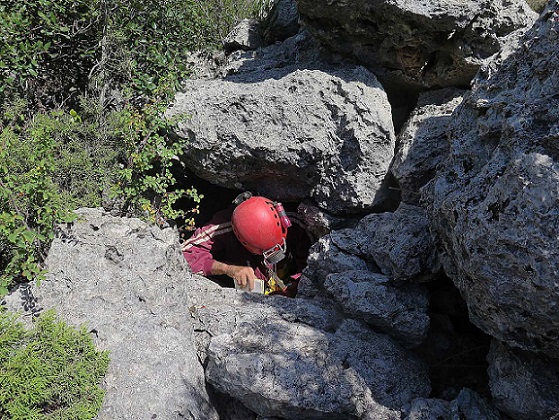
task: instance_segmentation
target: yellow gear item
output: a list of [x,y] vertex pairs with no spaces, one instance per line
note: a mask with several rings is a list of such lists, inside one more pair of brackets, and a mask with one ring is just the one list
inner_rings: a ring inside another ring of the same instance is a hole
[[265,295],[269,295],[269,294],[274,292],[283,290],[278,284],[274,278],[273,276],[269,278],[266,284]]

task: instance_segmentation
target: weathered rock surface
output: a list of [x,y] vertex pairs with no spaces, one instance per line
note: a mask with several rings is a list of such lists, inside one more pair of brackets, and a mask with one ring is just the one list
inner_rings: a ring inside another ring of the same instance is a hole
[[317,206],[310,200],[305,200],[298,204],[297,211],[298,215],[304,223],[307,231],[312,237],[316,239],[331,232],[333,230],[345,228],[355,225],[358,219],[355,219],[347,217],[339,217],[325,211]]
[[383,0],[374,2],[362,0],[327,2],[318,2],[311,0],[298,0],[298,8],[302,22],[315,36],[335,51],[353,57],[375,73],[384,82],[408,87],[425,88],[457,86],[466,87],[481,65],[490,57],[499,51],[508,38],[519,36],[524,29],[532,25],[537,15],[532,11],[524,0],[501,1],[483,0],[448,0],[435,2],[400,0]]
[[[55,308],[58,314],[71,324],[84,325],[94,334],[94,340],[98,348],[109,350],[110,362],[108,373],[103,384],[106,394],[103,406],[97,418],[103,420],[159,418],[164,419],[218,419],[217,413],[210,404],[205,388],[204,372],[198,360],[192,336],[192,325],[187,315],[188,302],[187,287],[189,269],[178,248],[176,232],[171,229],[159,230],[138,220],[112,217],[97,209],[82,209],[78,213],[81,220],[64,229],[54,241],[46,261],[48,275],[39,287],[30,286],[26,296],[28,310]],[[8,300],[12,310],[21,307],[20,294],[16,292]]]
[[500,410],[506,413],[516,420],[542,420],[555,419],[559,412],[559,363],[557,359],[552,359],[542,355],[538,356],[521,350],[516,350],[494,340],[488,355],[490,385],[495,404]]
[[548,1],[549,0],[527,0],[527,2],[532,9],[538,13],[541,13],[544,9]]
[[433,243],[428,230],[428,221],[423,210],[419,207],[403,204],[395,213],[370,214],[362,219],[355,228],[336,230],[323,237],[311,248],[307,268],[303,271],[304,278],[310,285],[302,283],[299,294],[306,297],[325,296],[340,306],[347,316],[362,320],[378,331],[386,333],[407,347],[417,346],[425,339],[429,326],[427,293],[421,285],[411,285],[408,280],[432,278],[440,268]]
[[349,253],[360,256],[377,267],[381,273],[394,280],[414,280],[418,281],[432,279],[439,271],[440,265],[434,242],[429,230],[429,220],[425,211],[417,206],[402,203],[395,212],[375,213],[365,216],[354,229],[343,229],[332,233],[332,241],[341,249]]
[[429,325],[429,318],[426,314],[429,302],[426,291],[418,285],[409,285],[397,287],[390,282],[388,278],[382,275],[368,271],[346,271],[341,273],[334,273],[327,276],[323,286],[334,300],[340,304],[346,314],[353,318],[361,320],[378,330],[390,335],[405,346],[414,347],[418,345],[425,339]]
[[263,29],[263,36],[267,44],[270,44],[283,41],[288,38],[296,35],[300,31],[299,18],[297,10],[297,5],[295,0],[276,0],[271,10],[265,19],[262,25]]
[[435,176],[437,167],[445,160],[448,154],[450,145],[447,132],[453,110],[460,104],[466,91],[450,88],[426,92],[419,95],[418,103],[397,138],[398,149],[391,164],[391,171],[398,183],[401,190],[401,199],[406,203],[419,205],[421,196],[420,189]]
[[251,190],[284,201],[300,201],[308,197],[314,199],[320,207],[334,213],[352,213],[365,211],[383,202],[384,196],[383,182],[394,152],[395,136],[387,97],[374,75],[362,67],[342,66],[318,69],[283,67],[276,55],[278,51],[286,51],[285,43],[267,52],[261,58],[242,61],[235,74],[217,80],[190,80],[185,83],[184,92],[176,96],[174,104],[167,112],[168,116],[183,115],[192,117],[180,125],[175,134],[189,140],[183,159],[188,167],[199,176],[217,185],[229,188]]
[[318,301],[259,296],[216,287],[205,278],[195,277],[196,281],[190,285],[193,304],[191,309],[203,359],[207,362],[207,378],[217,389],[236,398],[260,416],[293,419],[348,419],[352,418],[399,419],[399,407],[408,403],[417,395],[428,395],[430,389],[425,366],[409,353],[386,336],[372,332],[356,321],[344,320],[331,308],[320,305]]
[[501,417],[497,410],[475,392],[469,389],[465,388],[461,390],[456,399],[449,401],[438,399],[415,399],[404,412],[403,420],[478,420],[482,419],[487,420],[499,420]]
[[556,238],[559,227],[559,99],[558,56],[559,4],[554,0],[519,45],[511,45],[503,56],[482,71],[476,79],[472,92],[455,113],[450,128],[451,145],[449,158],[426,195],[432,203],[432,229],[440,240],[445,270],[460,290],[468,304],[471,320],[487,333],[514,347],[544,353],[552,357],[559,357],[559,283],[559,243]]
[[[259,72],[276,71],[280,73],[273,77],[278,78],[285,73],[303,69],[318,69],[329,68],[333,65],[342,65],[344,60],[327,50],[305,30],[281,42],[255,51],[237,51],[229,55],[209,78],[224,78],[228,76],[235,76],[245,78],[250,82],[269,77],[271,73],[265,73],[259,77]],[[197,62],[193,62],[194,68]]]
[[255,50],[263,45],[263,40],[261,32],[260,22],[255,19],[244,19],[227,35],[223,41],[223,47],[226,52],[232,52],[236,50]]

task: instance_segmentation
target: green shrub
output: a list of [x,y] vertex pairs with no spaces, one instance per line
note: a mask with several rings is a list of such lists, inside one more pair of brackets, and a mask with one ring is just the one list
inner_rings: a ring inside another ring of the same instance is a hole
[[5,294],[9,286],[18,281],[40,279],[43,273],[40,266],[47,248],[54,236],[54,228],[58,223],[73,220],[73,210],[81,206],[100,206],[102,188],[109,185],[112,179],[116,178],[116,152],[96,136],[95,124],[85,124],[75,112],[54,111],[36,114],[31,121],[26,119],[23,113],[26,105],[23,100],[3,109],[0,121],[0,295]]
[[72,104],[86,91],[92,75],[101,76],[103,81],[129,87],[135,92],[152,93],[162,83],[176,82],[186,76],[185,59],[189,51],[218,46],[226,34],[243,18],[257,16],[270,6],[270,0],[153,0],[120,0],[116,2],[108,0],[7,0],[0,3],[0,97],[9,98],[12,93],[23,96],[39,108],[59,106],[72,97]]
[[95,69],[103,84],[119,84],[127,89],[130,97],[140,93],[158,96],[168,88],[174,89],[178,88],[180,80],[188,76],[188,69],[185,64],[190,51],[202,49],[219,47],[224,37],[241,19],[260,15],[271,6],[271,0],[168,0],[162,5],[160,0],[127,1],[113,2],[102,0],[103,31],[103,53]]
[[183,153],[184,141],[173,141],[168,135],[170,127],[176,122],[163,118],[163,112],[167,105],[163,102],[147,103],[140,108],[128,105],[123,111],[112,114],[110,120],[111,132],[120,139],[123,166],[118,172],[118,182],[113,186],[112,196],[125,200],[121,210],[124,215],[148,215],[149,220],[158,224],[165,224],[166,220],[181,218],[187,213],[184,209],[176,209],[172,206],[182,197],[189,196],[198,204],[202,197],[198,196],[195,189],[184,190],[175,188],[176,180],[171,169],[174,161]]
[[69,213],[52,178],[56,169],[54,154],[56,142],[48,132],[49,128],[39,123],[33,128],[23,128],[15,124],[2,127],[0,134],[0,250],[2,257],[2,273],[0,277],[0,294],[5,294],[9,285],[17,278],[33,279],[39,277],[42,273],[38,263],[44,250],[44,244],[52,240],[54,224],[58,221],[69,219]]
[[273,5],[273,0],[211,0],[203,2],[196,2],[202,14],[206,16],[209,23],[212,29],[211,32],[213,36],[214,44],[218,45],[226,36],[242,19],[251,18],[257,18],[262,19]]
[[0,311],[0,418],[15,420],[37,420],[41,419],[78,420],[93,419],[101,407],[104,392],[98,385],[106,373],[109,359],[107,352],[100,352],[96,350],[90,336],[84,327],[75,329],[56,319],[54,312],[48,312],[42,315],[36,320],[32,329],[28,330],[14,316]]
[[43,106],[56,102],[60,103],[82,91],[87,82],[88,73],[94,63],[95,51],[99,38],[98,11],[98,0],[7,0],[0,2],[0,86],[0,92],[9,98],[12,93],[23,95],[26,99],[34,101],[34,105]]

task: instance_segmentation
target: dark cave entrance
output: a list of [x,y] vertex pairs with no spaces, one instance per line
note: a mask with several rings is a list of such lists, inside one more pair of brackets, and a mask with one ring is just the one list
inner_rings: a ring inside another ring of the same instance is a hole
[[[184,172],[180,175],[174,175],[178,178],[177,188],[183,189],[196,188],[198,195],[204,195],[198,206],[198,211],[194,213],[190,213],[186,216],[192,218],[194,222],[193,228],[189,229],[184,219],[178,219],[174,221],[178,227],[181,241],[188,239],[193,233],[194,229],[202,226],[209,222],[215,213],[224,210],[233,205],[233,202],[238,195],[248,191],[227,188],[216,185],[188,171]],[[188,211],[196,205],[190,198],[185,198],[178,201],[175,206],[176,209],[183,209]],[[287,211],[296,212],[299,202],[288,202],[280,200]],[[275,197],[267,197],[273,200],[278,199]],[[253,190],[249,192],[256,194]]]
[[[296,295],[301,274],[306,266],[310,248],[316,240],[298,208],[299,202],[289,202],[270,196],[260,198],[257,191],[236,190],[217,186],[191,173],[186,173],[178,189],[195,188],[198,196],[203,196],[196,212],[188,213],[186,217],[192,220],[176,220],[184,255],[193,272],[203,273],[208,278],[223,287],[238,287],[246,281],[260,286],[256,289],[265,294],[278,294],[291,297]],[[232,218],[232,211],[237,205],[251,196],[259,197],[248,206],[253,210],[241,210],[242,220],[236,229],[244,229],[245,235],[243,240],[230,222]],[[183,202],[177,203],[177,208],[190,209],[194,204],[191,199],[185,198]],[[259,245],[251,245],[250,237],[257,244],[266,244],[263,251],[255,251]],[[268,206],[273,206],[275,210],[271,221]],[[255,224],[255,220],[264,220],[263,225]],[[234,273],[241,273],[241,281]],[[246,266],[251,267],[250,273],[247,272]],[[207,267],[211,262],[211,270]]]
[[[177,174],[178,184],[178,188],[184,189],[195,188],[198,194],[203,196],[198,206],[198,211],[194,213],[188,213],[187,217],[192,218],[194,223],[193,227],[189,228],[184,219],[179,219],[175,221],[179,229],[180,238],[181,242],[189,238],[194,232],[193,228],[197,228],[202,226],[210,220],[214,214],[231,206],[233,201],[237,195],[245,191],[230,189],[218,186],[209,182],[204,179],[197,176],[190,172],[185,172],[178,176]],[[175,207],[178,209],[183,209],[188,211],[196,205],[190,198],[185,198],[178,201]]]

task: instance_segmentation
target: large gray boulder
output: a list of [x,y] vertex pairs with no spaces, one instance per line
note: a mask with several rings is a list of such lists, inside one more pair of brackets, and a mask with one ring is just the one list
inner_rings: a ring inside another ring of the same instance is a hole
[[292,36],[294,36],[299,32],[300,28],[298,20],[299,20],[297,9],[297,5],[295,0],[275,0],[272,8],[262,23],[264,40],[269,44],[276,42],[280,42]]
[[186,120],[179,124],[176,135],[189,140],[182,158],[187,167],[199,176],[222,187],[257,191],[263,195],[286,201],[300,201],[310,197],[322,208],[337,214],[362,212],[382,203],[385,197],[384,179],[394,152],[395,137],[390,108],[385,92],[372,73],[359,66],[338,66],[334,68],[306,68],[299,66],[281,67],[273,52],[267,51],[261,58],[243,61],[235,73],[222,79],[208,80],[190,80],[185,82],[183,93],[177,94],[173,105],[167,112],[167,116],[187,116]]
[[556,419],[559,414],[559,363],[556,359],[552,359],[542,355],[538,356],[524,351],[513,349],[493,339],[488,358],[489,366],[488,370],[491,390],[495,404],[499,409],[516,420],[543,420]]
[[524,0],[499,1],[487,0],[449,0],[432,2],[419,0],[386,0],[372,1],[364,0],[320,2],[313,0],[298,0],[298,8],[302,22],[315,36],[335,51],[353,57],[359,62],[375,72],[382,82],[422,89],[426,88],[456,86],[466,87],[481,65],[490,57],[498,52],[507,38],[518,35],[515,31],[522,31],[533,23],[537,15],[532,11]]
[[391,336],[406,347],[414,347],[418,345],[426,338],[429,322],[427,311],[429,301],[426,291],[418,285],[409,285],[397,287],[384,275],[367,271],[344,271],[346,272],[328,274],[324,283],[324,288],[341,307],[348,316],[361,320],[377,330]]
[[109,351],[110,362],[108,372],[102,385],[106,392],[104,403],[98,416],[98,420],[161,419],[218,419],[217,414],[211,405],[206,389],[203,369],[198,359],[192,335],[192,324],[186,314],[189,303],[187,284],[190,276],[188,267],[180,252],[176,230],[151,227],[137,219],[116,218],[96,209],[83,209],[78,212],[78,221],[62,229],[52,244],[46,263],[48,274],[40,286],[29,285],[22,296],[17,292],[8,298],[10,309],[36,312],[52,308],[71,325],[84,325],[90,331],[98,348]]
[[544,353],[552,357],[559,356],[559,290],[557,280],[559,276],[559,244],[557,237],[559,214],[559,158],[558,138],[559,128],[559,63],[558,57],[559,4],[551,0],[547,10],[519,44],[511,45],[505,55],[483,70],[476,79],[472,92],[455,113],[449,130],[451,142],[449,157],[425,197],[432,202],[432,229],[440,242],[445,270],[460,290],[467,303],[473,323],[489,334],[514,347]]
[[375,333],[357,321],[343,319],[331,305],[323,305],[320,300],[261,296],[217,287],[205,278],[197,277],[190,285],[193,304],[190,309],[194,322],[201,357],[207,365],[206,373],[208,381],[220,392],[230,396],[264,418],[274,417],[288,419],[400,419],[400,409],[417,397],[426,397],[430,391],[426,366],[413,355],[385,335]]
[[263,45],[263,40],[261,32],[260,22],[255,19],[243,19],[225,38],[223,41],[223,47],[225,51],[229,53],[238,50],[255,50]]
[[403,202],[416,205],[420,205],[421,188],[435,177],[437,168],[447,157],[450,145],[447,133],[454,109],[460,104],[466,91],[452,88],[438,90],[421,93],[417,104],[397,138],[398,148],[391,165],[391,171],[397,181],[401,191],[401,198]]
[[332,232],[332,240],[338,247],[348,253],[360,256],[368,262],[378,268],[379,272],[398,282],[410,280],[419,281],[425,281],[433,279],[439,271],[440,263],[434,242],[429,229],[429,220],[424,209],[417,206],[402,203],[395,212],[374,213],[368,215],[361,219],[355,228],[344,229]]

